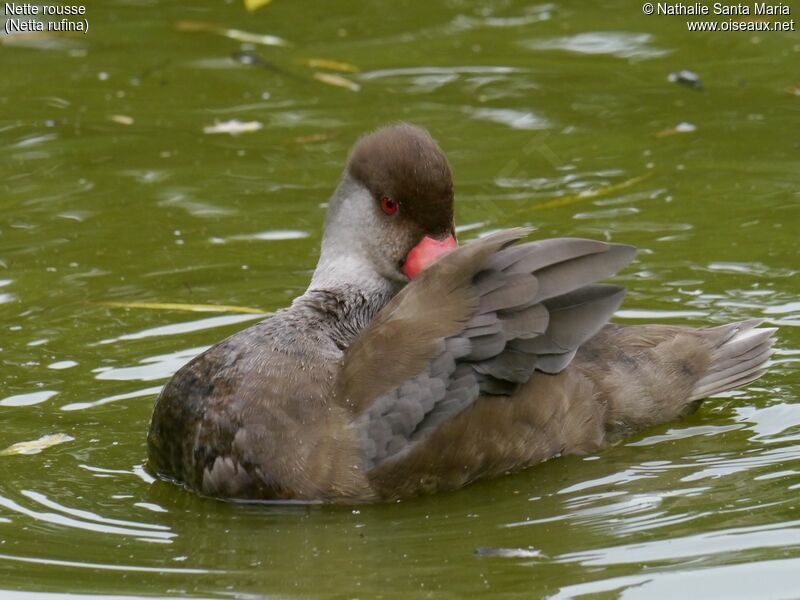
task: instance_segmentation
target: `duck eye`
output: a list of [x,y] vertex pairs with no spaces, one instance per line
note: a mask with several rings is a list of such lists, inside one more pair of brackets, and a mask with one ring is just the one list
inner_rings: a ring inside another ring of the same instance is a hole
[[381,199],[381,207],[384,212],[389,215],[392,215],[396,213],[398,209],[398,203],[394,200],[386,196]]

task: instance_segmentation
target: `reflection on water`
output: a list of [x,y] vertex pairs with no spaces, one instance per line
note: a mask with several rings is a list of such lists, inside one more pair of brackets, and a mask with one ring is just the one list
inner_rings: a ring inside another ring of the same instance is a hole
[[260,315],[246,314],[248,315],[230,315],[200,319],[196,321],[165,325],[140,331],[132,334],[124,334],[115,338],[106,339],[97,343],[99,344],[113,344],[121,341],[136,340],[152,337],[178,335],[250,321],[265,316],[264,314]]
[[[218,571],[203,569],[180,568],[170,567],[146,567],[134,565],[117,565],[87,562],[50,559],[35,557],[26,557],[0,554],[0,559],[14,562],[31,563],[46,566],[50,565],[81,569],[112,571],[120,571],[130,573],[174,573],[188,575],[214,573],[220,573],[225,571]],[[13,598],[18,596],[23,598],[36,596],[3,591],[4,597]],[[123,598],[122,596],[113,596],[103,595],[104,598]],[[76,598],[71,593],[68,598]]]
[[666,55],[670,51],[650,46],[654,36],[647,34],[639,34],[623,32],[591,32],[578,34],[574,36],[546,39],[538,39],[523,43],[526,47],[536,50],[563,50],[583,54],[608,54],[619,58],[630,59],[651,59]]
[[52,510],[48,512],[38,511],[23,505],[7,497],[0,497],[0,506],[17,513],[43,523],[50,523],[69,528],[75,528],[107,534],[132,536],[136,539],[144,541],[161,541],[168,540],[175,536],[165,526],[114,519],[108,519],[88,511],[69,508],[51,500],[42,494],[27,490],[21,490],[20,494],[35,504]]
[[0,406],[13,407],[32,406],[46,401],[58,393],[57,391],[41,390],[43,391],[32,392],[24,394],[19,394],[7,397],[0,400]]
[[669,545],[661,542],[624,545],[584,552],[563,555],[558,559],[565,562],[577,562],[587,566],[598,566],[616,564],[645,563],[681,559],[698,556],[774,547],[786,548],[800,544],[799,529],[789,526],[799,524],[797,522],[755,527],[737,528],[671,539]]
[[[113,402],[135,398],[148,397],[156,397],[161,390],[161,386],[154,386],[130,392],[108,396],[91,402],[77,402],[64,405],[59,408],[64,411],[81,410],[92,408]],[[195,355],[191,354],[189,359]]]
[[170,376],[188,361],[207,349],[207,347],[198,347],[167,354],[145,358],[140,361],[141,365],[132,367],[100,367],[93,370],[97,379],[102,380],[131,381],[149,381],[165,379]]
[[193,198],[190,192],[174,190],[167,190],[162,195],[163,199],[159,201],[159,206],[164,207],[178,207],[186,211],[192,216],[210,218],[235,214],[233,210],[197,200]]
[[[289,230],[277,230],[275,231],[263,231],[258,233],[248,234],[240,234],[229,237],[228,240],[250,241],[254,240],[267,241],[275,241],[284,240],[301,239],[309,237],[308,233],[303,231]],[[220,240],[220,243],[224,243],[225,240]],[[218,239],[214,238],[215,242]]]
[[[175,596],[210,597],[434,595],[611,596],[659,598],[702,588],[719,597],[795,597],[799,559],[800,438],[796,212],[798,199],[797,136],[785,118],[797,111],[795,64],[799,48],[787,34],[688,36],[681,22],[649,19],[626,4],[428,3],[424,12],[393,5],[390,24],[383,5],[273,3],[250,14],[240,4],[202,1],[190,3],[106,3],[92,7],[90,35],[76,37],[0,36],[7,57],[0,95],[0,449],[22,442],[39,453],[11,452],[0,457],[0,587],[34,594],[76,592],[114,597]],[[586,236],[634,244],[641,249],[634,265],[619,276],[629,295],[616,320],[630,326],[652,321],[698,326],[757,316],[780,328],[770,373],[751,388],[710,399],[696,414],[624,441],[596,456],[563,458],[455,493],[384,506],[340,507],[227,503],[205,499],[153,478],[144,468],[146,428],[153,400],[171,373],[210,345],[266,315],[233,312],[240,306],[273,311],[287,304],[307,286],[319,247],[325,206],[353,140],[383,122],[409,120],[429,127],[450,157],[456,180],[458,232],[463,242],[516,224],[533,227],[533,237]],[[261,123],[235,136],[204,134],[204,126],[235,121]],[[667,74],[685,68],[697,72],[704,84],[700,91],[669,82]],[[255,48],[264,35],[292,41],[290,46]],[[219,307],[215,316],[187,315],[186,309]],[[682,121],[696,126],[690,135],[671,135]],[[185,31],[193,20],[203,31]]]
[[617,577],[589,583],[566,586],[550,597],[554,599],[576,598],[614,591],[627,600],[675,597],[685,594],[687,590],[698,589],[713,590],[713,594],[729,599],[774,598],[792,598],[794,593],[790,591],[800,564],[800,559],[786,559],[737,564],[728,566],[696,569],[690,568],[677,572],[665,572],[642,575]]
[[513,129],[526,130],[533,130],[546,129],[550,126],[547,120],[530,112],[523,112],[510,109],[468,108],[464,111],[475,118],[505,125]]

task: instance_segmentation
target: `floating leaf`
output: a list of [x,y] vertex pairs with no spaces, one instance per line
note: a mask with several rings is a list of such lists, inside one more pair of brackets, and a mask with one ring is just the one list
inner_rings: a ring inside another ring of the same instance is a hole
[[608,195],[615,192],[632,186],[652,176],[652,173],[648,173],[619,183],[593,190],[588,190],[575,195],[570,195],[557,198],[533,206],[531,210],[538,210],[556,208]]
[[174,26],[177,31],[182,32],[205,32],[223,36],[237,41],[262,45],[273,46],[287,46],[288,42],[279,37],[266,34],[258,34],[231,28],[227,28],[219,24],[209,22],[191,21],[177,21]]
[[57,433],[45,435],[36,440],[15,443],[4,450],[0,451],[0,456],[23,455],[28,455],[37,454],[49,447],[74,440],[73,437],[65,433]]
[[316,72],[313,74],[313,78],[328,85],[348,89],[355,92],[360,91],[360,85],[342,76],[334,74]]
[[244,133],[248,133],[257,131],[263,128],[263,124],[257,121],[242,122],[237,119],[228,121],[220,122],[204,127],[203,132],[207,134],[229,134],[235,136]]
[[668,81],[685,85],[698,90],[702,89],[702,83],[698,74],[689,70],[682,70],[677,72],[673,72],[668,75]]
[[266,34],[258,34],[235,29],[224,29],[220,34],[231,39],[242,42],[271,46],[285,46],[289,44],[283,39],[279,37]]
[[119,302],[107,302],[102,305],[118,308],[130,308],[156,310],[166,310],[196,312],[225,313],[235,313],[267,315],[269,312],[256,308],[228,305],[191,304],[175,303]]
[[247,11],[252,12],[267,5],[271,3],[272,0],[244,0],[244,5]]
[[226,28],[222,26],[211,22],[189,21],[177,21],[174,25],[175,30],[181,32],[203,32],[218,33]]
[[123,125],[134,125],[134,118],[126,115],[111,115],[107,118],[111,121]]
[[351,73],[356,73],[360,71],[358,67],[349,63],[320,58],[309,58],[302,61],[302,63],[312,68]]
[[687,133],[696,131],[696,126],[690,123],[682,122],[675,127],[663,130],[656,133],[655,136],[659,138],[667,137],[681,133]]
[[292,138],[292,142],[298,144],[303,145],[313,143],[321,142],[330,139],[330,135],[325,133],[317,133],[303,136],[299,136]]

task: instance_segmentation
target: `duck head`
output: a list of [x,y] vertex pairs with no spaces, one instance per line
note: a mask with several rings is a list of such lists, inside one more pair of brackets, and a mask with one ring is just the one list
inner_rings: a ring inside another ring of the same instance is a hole
[[453,188],[451,171],[445,155],[427,131],[409,124],[399,124],[377,130],[358,141],[351,152],[341,181],[329,202],[321,255],[311,286],[318,287],[321,283],[342,282],[368,284],[368,280],[378,279],[398,287],[405,284],[439,256],[456,247],[453,211]]

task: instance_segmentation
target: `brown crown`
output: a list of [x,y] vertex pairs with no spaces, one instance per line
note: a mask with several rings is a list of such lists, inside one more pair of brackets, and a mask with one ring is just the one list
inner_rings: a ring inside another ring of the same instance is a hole
[[451,171],[446,157],[435,141],[426,130],[409,124],[402,123],[380,129],[360,139],[351,152],[347,168],[351,176],[365,185],[377,200],[385,196],[398,201],[402,215],[418,224],[426,234],[436,235],[453,232],[453,188]]

